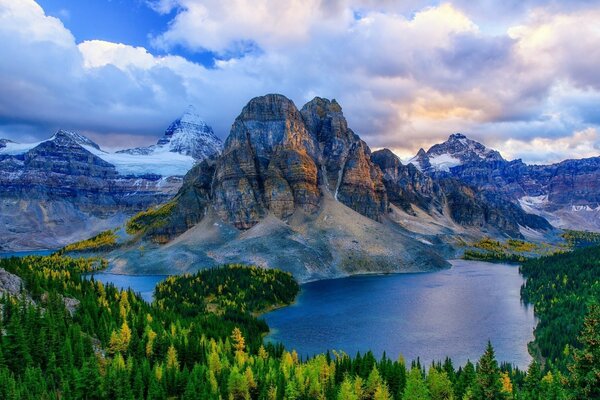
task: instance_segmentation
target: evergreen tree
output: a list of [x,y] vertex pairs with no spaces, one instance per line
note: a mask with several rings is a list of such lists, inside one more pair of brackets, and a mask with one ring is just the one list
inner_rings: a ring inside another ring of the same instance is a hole
[[497,400],[506,398],[505,394],[502,389],[502,383],[500,373],[491,342],[488,341],[488,344],[486,350],[477,364],[475,385],[474,383],[472,391],[474,398],[484,400]]
[[594,304],[589,307],[589,311],[584,321],[584,326],[579,338],[582,348],[581,350],[575,350],[573,356],[573,363],[568,367],[571,374],[569,381],[572,398],[576,400],[591,399],[600,399],[600,304]]
[[431,399],[428,388],[423,378],[421,369],[415,365],[411,369],[408,375],[405,388],[402,399],[405,400],[427,400]]
[[435,368],[430,368],[429,373],[427,377],[427,384],[430,394],[431,400],[454,400],[454,393],[451,381],[448,377],[446,372],[440,372]]

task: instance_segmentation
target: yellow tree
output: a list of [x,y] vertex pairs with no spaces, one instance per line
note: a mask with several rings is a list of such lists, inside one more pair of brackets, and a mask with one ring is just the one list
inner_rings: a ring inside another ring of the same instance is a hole
[[174,346],[170,345],[167,352],[167,366],[166,364],[167,369],[170,369],[179,370],[179,364],[177,356],[177,352]]

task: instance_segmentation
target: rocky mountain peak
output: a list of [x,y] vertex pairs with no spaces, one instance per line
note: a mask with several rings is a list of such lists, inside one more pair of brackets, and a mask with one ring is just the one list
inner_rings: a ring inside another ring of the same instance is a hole
[[299,111],[291,100],[280,94],[267,94],[267,95],[255,97],[248,102],[238,117],[239,120],[248,121],[259,121],[263,122],[274,121],[281,121],[290,118],[296,117]]
[[372,153],[371,158],[375,164],[377,164],[384,172],[388,169],[392,168],[396,168],[402,165],[402,164],[398,156],[396,156],[390,149],[385,148],[380,150],[379,150]]
[[71,142],[83,146],[88,146],[100,150],[99,145],[92,141],[88,138],[76,132],[63,130],[62,129],[55,133],[50,140],[56,142],[59,144]]
[[157,148],[166,148],[168,151],[191,156],[197,160],[202,160],[220,152],[222,148],[222,141],[215,135],[213,130],[199,115],[194,106],[190,105],[183,114],[168,127],[164,135],[157,143]]
[[0,139],[0,149],[6,147],[7,143],[16,143],[8,139]]
[[502,161],[503,159],[499,152],[488,148],[482,144],[474,140],[470,139],[465,135],[461,133],[454,133],[449,136],[447,141],[434,145],[426,152],[420,149],[418,153],[410,162],[424,172],[449,172],[451,168],[468,163],[486,161]]
[[455,134],[451,134],[448,139],[450,141],[454,140],[467,139],[467,138],[464,134],[460,133],[453,133]]
[[202,119],[194,106],[189,105],[183,114],[177,119],[169,125],[164,134],[158,141],[156,145],[135,148],[117,151],[117,153],[122,153],[134,155],[156,155],[157,153],[168,152],[176,153],[191,157],[198,162],[221,152],[223,145],[222,141],[215,135],[213,129]]

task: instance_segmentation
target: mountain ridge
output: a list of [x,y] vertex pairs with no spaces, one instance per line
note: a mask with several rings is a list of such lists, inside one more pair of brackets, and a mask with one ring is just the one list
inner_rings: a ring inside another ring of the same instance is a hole
[[[428,270],[447,266],[439,254],[452,254],[450,243],[455,235],[478,236],[483,232],[520,237],[520,226],[545,230],[553,229],[543,218],[527,214],[517,205],[487,199],[466,185],[448,177],[439,182],[410,165],[406,166],[388,150],[373,153],[365,142],[349,128],[339,103],[316,96],[299,110],[291,100],[280,94],[270,94],[251,99],[234,122],[221,154],[201,162],[185,176],[183,186],[173,200],[167,205],[134,218],[131,231],[138,240],[109,254],[113,268],[119,272],[165,273],[166,259],[179,260],[170,266],[181,273],[197,265],[209,266],[224,262],[249,262],[266,267],[284,268],[304,280],[365,272],[392,272]],[[427,216],[430,227],[419,233],[403,221],[422,214]],[[152,261],[140,264],[140,246]],[[424,233],[428,229],[439,234]]]
[[[488,195],[493,195],[518,205],[526,211],[546,218],[556,227],[561,228],[600,231],[600,156],[580,159],[570,159],[547,165],[526,164],[521,160],[507,160],[498,154],[487,158],[477,157],[467,157],[446,169],[424,168],[426,174],[439,177],[450,176]],[[432,146],[428,152],[420,152],[410,161],[417,163],[427,162],[426,156],[434,149],[443,149],[448,157],[459,159],[452,150],[457,150],[449,143],[457,139],[451,135],[448,141]],[[474,141],[470,141],[478,144],[480,149],[486,147]]]
[[[102,150],[98,144],[79,133],[60,129],[48,139],[34,143],[22,144],[4,139],[0,140],[0,225],[4,236],[3,251],[61,247],[71,242],[83,239],[101,231],[121,226],[131,215],[155,205],[168,201],[181,187],[185,173],[198,161],[190,155],[193,149],[178,148],[182,153],[167,151],[151,155],[137,155],[112,153]],[[207,153],[214,153],[212,146]]]

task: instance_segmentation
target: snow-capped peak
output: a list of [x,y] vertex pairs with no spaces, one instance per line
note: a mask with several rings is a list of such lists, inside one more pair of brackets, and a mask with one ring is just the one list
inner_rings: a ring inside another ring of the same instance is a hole
[[186,110],[181,117],[174,121],[167,129],[164,135],[157,143],[158,147],[163,146],[168,147],[169,151],[187,155],[190,155],[197,160],[201,160],[221,151],[222,147],[222,142],[214,133],[211,127],[206,124],[194,107],[190,105]]
[[6,139],[0,139],[0,154],[11,155],[17,155],[24,154],[44,143],[51,142],[55,142],[62,144],[66,142],[75,143],[86,148],[92,148],[101,151],[99,146],[88,138],[78,133],[61,129],[48,139],[37,142],[29,143],[19,143]]
[[165,132],[164,136],[159,139],[156,145],[119,151],[118,153],[125,153],[135,155],[148,155],[161,152],[167,152],[178,153],[186,156],[190,156],[194,159],[199,161],[218,153],[222,150],[222,142],[214,133],[212,129],[199,115],[195,107],[190,105],[182,115],[182,116],[169,125]]
[[468,138],[464,134],[458,133],[450,135],[447,141],[433,146],[426,152],[421,149],[417,155],[409,161],[423,171],[444,171],[448,172],[452,168],[459,165],[471,162],[477,162],[485,160],[490,161],[495,161],[502,160],[501,155],[496,151],[489,149],[482,144],[478,142]]
[[61,129],[50,138],[49,141],[61,140],[61,139],[65,138],[74,142],[82,146],[92,147],[96,149],[100,150],[100,146],[88,138],[76,132],[63,130]]

